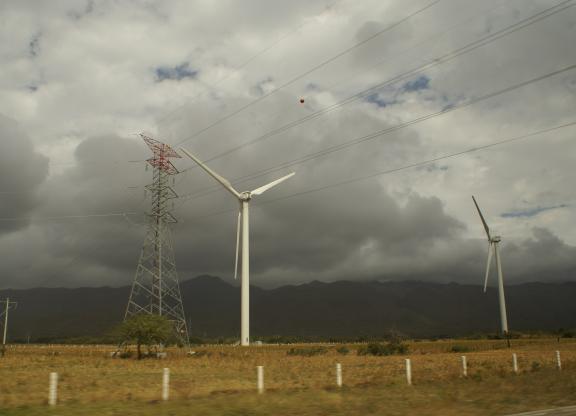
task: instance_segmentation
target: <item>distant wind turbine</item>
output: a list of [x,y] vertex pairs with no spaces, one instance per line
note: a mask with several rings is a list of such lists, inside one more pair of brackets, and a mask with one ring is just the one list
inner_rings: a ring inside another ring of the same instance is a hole
[[241,340],[240,342],[242,346],[249,346],[249,203],[253,195],[259,195],[293,176],[296,173],[291,173],[268,184],[251,191],[238,192],[231,184],[228,180],[219,175],[212,170],[184,148],[179,149],[195,162],[240,201],[240,208],[238,216],[235,265],[234,277],[236,280],[237,274],[239,249],[240,243],[240,235],[242,238],[241,250],[242,254],[241,265]]
[[472,195],[472,198],[477,209],[481,220],[485,229],[489,244],[488,249],[488,254],[484,286],[484,292],[486,292],[487,285],[492,259],[492,251],[494,255],[498,272],[498,285],[499,303],[500,311],[501,329],[504,336],[509,337],[508,327],[504,287],[502,270],[499,252],[499,244],[501,241],[501,236],[491,236],[489,228],[483,216],[476,199]]

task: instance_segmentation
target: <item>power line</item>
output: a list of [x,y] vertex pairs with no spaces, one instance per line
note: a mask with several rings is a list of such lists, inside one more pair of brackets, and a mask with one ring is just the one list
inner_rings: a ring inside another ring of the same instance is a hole
[[382,59],[372,64],[365,69],[355,72],[352,76],[348,76],[328,85],[323,88],[325,90],[331,90],[335,87],[346,84],[349,81],[355,78],[360,74],[372,69],[378,67],[387,62],[395,60],[401,56],[419,47],[432,43],[429,48],[433,46],[439,38],[441,38],[456,28],[464,25],[469,26],[470,22],[485,17],[496,10],[503,8],[506,3],[502,3],[492,7],[473,10],[474,14],[461,21],[459,21],[451,25],[440,32],[425,36],[423,40],[410,46],[410,47],[400,51],[394,55],[389,55]]
[[[231,69],[233,70],[226,75],[225,75],[212,85],[205,84],[214,90],[217,89],[216,87],[228,79],[229,79],[232,74],[237,72],[242,69],[286,39],[298,32],[304,27],[308,25],[310,21],[302,23],[295,28],[286,32],[270,44],[249,57],[241,63]],[[171,118],[175,114],[177,113],[187,105],[205,94],[202,92],[193,97],[192,100],[171,111],[162,117],[158,119],[158,123],[163,123]],[[334,7],[343,0],[336,0],[324,8],[324,10],[318,15],[321,15],[334,8]]]
[[133,212],[121,212],[119,213],[109,213],[97,214],[75,215],[62,216],[42,217],[8,217],[0,218],[0,221],[21,221],[44,220],[74,219],[92,218],[111,217],[125,217],[128,215],[140,215],[139,213]]
[[[456,28],[466,24],[473,20],[484,17],[483,16],[503,7],[505,4],[500,4],[494,7],[478,9],[476,12],[483,12],[481,13],[475,13],[464,20],[454,24],[445,29],[440,32],[430,36],[427,36],[426,39],[413,45],[409,48],[402,51],[392,56],[388,56],[384,59],[372,65],[369,69],[379,66],[388,61],[395,59],[399,56],[404,54],[413,49],[435,41]],[[355,76],[343,79],[324,88],[326,91],[349,80]],[[195,168],[198,165],[194,165],[185,169],[181,173],[185,173]],[[182,182],[182,177],[179,177],[178,183]],[[216,187],[210,187],[207,189],[219,189]],[[356,74],[362,73],[365,71],[357,71]],[[185,180],[189,178],[184,175]],[[279,111],[276,115],[280,114]],[[204,191],[203,188],[200,192]]]
[[206,131],[227,120],[268,97],[315,71],[338,59],[358,47],[391,30],[440,2],[442,0],[435,0],[430,3],[396,22],[388,26],[365,39],[340,52],[328,59],[318,64],[304,72],[292,78],[288,81],[248,103],[231,112],[205,127],[197,131],[187,138],[174,144],[178,145],[198,136]]
[[102,165],[120,165],[120,164],[124,165],[128,163],[146,163],[148,160],[135,160],[113,161],[106,160],[102,161],[83,161],[82,163],[76,162],[58,162],[54,163],[50,162],[48,166],[79,166]]
[[[281,197],[254,204],[256,205],[264,205],[300,196],[322,191],[328,189],[346,185],[368,179],[431,164],[443,160],[458,157],[470,153],[484,150],[494,147],[540,135],[565,128],[576,126],[576,120],[571,122],[544,129],[518,136],[494,142],[486,145],[478,146],[457,152],[447,154],[433,158],[395,168],[355,177],[346,180],[291,194]],[[218,212],[194,218],[194,219],[200,219],[237,211],[235,209]]]
[[[237,179],[233,182],[243,181],[254,178],[289,167],[336,152],[350,147],[397,131],[421,122],[449,113],[518,89],[568,71],[576,69],[576,63],[558,70],[551,72],[545,74],[484,95],[439,111],[431,113],[425,115],[400,124],[383,129],[377,131],[324,149],[286,162],[275,167],[268,168]],[[202,196],[208,193],[193,196],[189,199]]]
[[[405,50],[395,56],[397,57],[407,52],[407,51],[429,43],[433,38],[439,38],[448,33],[455,28],[467,23],[472,20],[482,17],[484,13],[478,15],[474,15],[466,19],[451,26],[447,29],[428,37],[423,41],[411,46],[408,50]],[[390,57],[390,56],[385,59],[378,62],[371,67],[376,67],[396,57]],[[219,187],[210,186],[210,187],[202,189],[194,193],[201,192],[208,190],[210,191],[219,189]],[[196,168],[196,163],[188,168],[184,169],[179,173],[185,173]],[[501,3],[499,6],[488,8],[488,13],[490,13],[504,6]],[[330,89],[342,83],[342,81],[335,83],[325,89]],[[252,175],[237,178],[237,182],[243,179],[252,177]],[[277,131],[273,131],[264,134],[273,136]],[[185,199],[193,194],[191,193],[180,197]],[[307,121],[307,117],[297,120],[303,122]],[[226,154],[219,154],[214,157],[217,158]],[[206,159],[206,162],[213,160],[211,157],[210,159]],[[278,129],[282,129],[287,126],[282,126]],[[255,140],[263,138],[262,135]],[[237,150],[234,147],[232,151]],[[282,131],[278,131],[279,134]],[[198,196],[204,196],[204,194]],[[345,79],[349,80],[350,78]],[[210,194],[211,192],[206,193]]]
[[[416,75],[443,63],[453,60],[457,57],[472,51],[518,31],[524,28],[556,14],[570,7],[574,7],[573,0],[565,0],[556,5],[536,13],[511,25],[497,31],[436,58],[427,63],[400,74],[392,78],[346,98],[338,102],[306,116],[288,123],[280,127],[267,132],[260,136],[204,160],[204,162],[209,162],[220,158],[244,148],[274,136],[306,122],[319,117],[366,96],[384,87]],[[182,171],[182,173],[197,167],[195,165]],[[178,143],[182,143],[192,138],[190,137]]]
[[[144,186],[124,186],[122,187],[109,187],[108,189],[112,190],[113,191],[131,191],[143,189],[146,187]],[[0,191],[0,194],[16,194],[29,193],[35,191],[30,189],[24,189],[26,190],[10,191]]]

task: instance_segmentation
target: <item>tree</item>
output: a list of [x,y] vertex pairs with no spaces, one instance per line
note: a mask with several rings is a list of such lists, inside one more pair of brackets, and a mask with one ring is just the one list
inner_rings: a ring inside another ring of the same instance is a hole
[[171,338],[173,330],[171,322],[165,316],[143,314],[136,315],[125,321],[120,326],[119,331],[121,336],[128,341],[134,341],[137,346],[137,358],[141,360],[142,356],[141,347],[145,344],[149,349],[152,345],[165,344]]

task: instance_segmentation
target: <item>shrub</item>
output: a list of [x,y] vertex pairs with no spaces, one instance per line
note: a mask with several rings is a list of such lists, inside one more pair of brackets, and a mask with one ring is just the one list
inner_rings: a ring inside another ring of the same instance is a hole
[[405,354],[408,350],[408,346],[400,342],[390,342],[385,344],[379,343],[371,343],[364,347],[359,348],[357,352],[358,355],[365,355],[384,356],[398,354]]
[[287,355],[300,356],[309,356],[322,355],[327,353],[327,349],[323,347],[314,347],[310,348],[291,348],[287,351]]
[[115,355],[119,358],[124,359],[131,358],[133,354],[132,353],[131,351],[122,351]]
[[297,337],[274,335],[275,336],[271,336],[263,338],[262,341],[267,344],[289,344],[296,343],[300,341]]
[[152,345],[164,344],[168,341],[172,334],[172,323],[164,316],[143,314],[136,315],[125,321],[120,325],[118,331],[124,340],[135,340],[137,347],[137,360],[143,358],[141,348],[144,344],[150,350]]
[[342,346],[338,348],[337,347],[336,352],[337,352],[342,355],[346,355],[349,354],[350,350],[345,346]]
[[469,347],[457,344],[454,345],[453,344],[449,350],[449,352],[460,353],[467,352],[471,351]]
[[531,364],[531,371],[533,372],[537,371],[541,369],[541,364],[539,362],[533,361]]

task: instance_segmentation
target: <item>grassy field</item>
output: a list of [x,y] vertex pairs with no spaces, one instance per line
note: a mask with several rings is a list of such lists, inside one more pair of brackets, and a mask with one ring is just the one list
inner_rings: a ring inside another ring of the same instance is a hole
[[[58,415],[95,414],[102,415],[195,414],[216,415],[272,414],[276,415],[361,414],[369,415],[419,413],[431,414],[500,414],[551,407],[576,404],[576,343],[565,340],[536,339],[515,341],[510,351],[502,341],[456,341],[412,342],[406,355],[380,357],[356,355],[359,345],[347,345],[348,355],[337,352],[341,345],[322,345],[327,350],[324,354],[312,356],[287,355],[289,348],[310,349],[312,345],[248,347],[214,346],[196,348],[201,356],[187,357],[183,351],[171,350],[165,360],[114,359],[107,357],[113,346],[13,346],[0,361],[0,415],[46,415],[49,372],[59,372],[59,403],[55,409]],[[170,398],[168,402],[160,402],[162,370],[165,366],[171,370]],[[256,393],[256,368],[259,364],[264,366],[266,391],[262,396]],[[406,386],[404,358],[412,359],[413,386]],[[335,384],[335,363],[342,363],[344,388],[338,389]],[[468,377],[463,379],[460,356],[467,355]],[[515,375],[512,370],[512,352],[517,353],[520,373]],[[555,369],[555,350],[562,353],[562,372]]]

